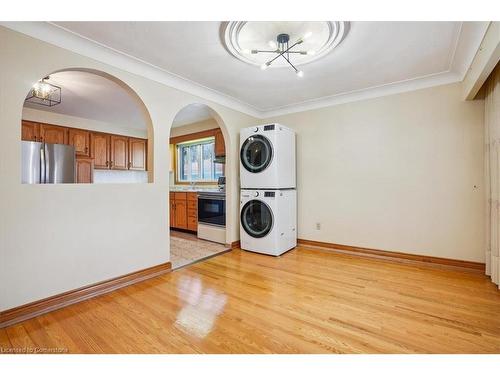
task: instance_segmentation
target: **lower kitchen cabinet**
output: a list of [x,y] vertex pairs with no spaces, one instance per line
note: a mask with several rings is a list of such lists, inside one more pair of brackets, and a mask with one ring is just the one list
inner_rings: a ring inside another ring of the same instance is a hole
[[197,231],[197,193],[189,192],[190,193],[180,192],[172,192],[170,195],[170,227],[178,229],[186,229],[192,231]]
[[93,183],[94,160],[90,158],[86,157],[76,157],[76,183]]

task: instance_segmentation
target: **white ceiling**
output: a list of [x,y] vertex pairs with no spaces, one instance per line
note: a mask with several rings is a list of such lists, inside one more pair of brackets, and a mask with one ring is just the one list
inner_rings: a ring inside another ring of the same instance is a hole
[[224,23],[215,22],[1,22],[4,26],[143,76],[260,118],[311,109],[330,105],[454,82],[462,80],[486,32],[489,22],[350,22],[350,29],[346,37],[331,53],[320,59],[300,66],[305,75],[301,80],[288,68],[278,68],[262,71],[256,66],[238,60],[225,49],[222,42]]
[[112,80],[100,76],[92,73],[81,71],[65,71],[52,74],[47,82],[61,87],[61,103],[51,107],[25,102],[26,107],[55,113],[100,121],[118,125],[122,127],[145,130],[146,126],[140,107],[132,96],[123,88]]
[[[290,68],[277,69],[265,71],[236,59],[226,51],[221,41],[221,22],[57,22],[59,26],[102,44],[251,105],[259,110],[266,111],[317,99],[448,72],[451,68],[461,28],[461,22],[351,22],[348,35],[328,56],[301,67],[305,74],[304,79],[298,79]],[[470,49],[476,50],[478,45],[470,45]]]

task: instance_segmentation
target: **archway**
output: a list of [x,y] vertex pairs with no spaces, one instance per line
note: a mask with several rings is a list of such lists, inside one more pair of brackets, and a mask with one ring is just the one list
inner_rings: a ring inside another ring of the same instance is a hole
[[229,149],[227,129],[222,119],[215,110],[203,103],[191,103],[178,111],[172,123],[169,142],[170,158],[169,208],[170,236],[170,252],[173,268],[177,268],[230,250],[228,237],[233,224],[228,221],[227,206],[226,202],[230,201],[228,194],[232,192],[225,190],[226,162],[230,155],[225,152]]
[[[134,90],[121,80],[107,73],[92,69],[70,68],[55,71],[39,79],[28,92],[22,111],[22,146],[21,183],[142,183],[153,182],[153,128],[151,118],[145,105]],[[31,151],[36,148],[40,148],[43,161],[33,160],[39,154]],[[52,157],[58,158],[55,163],[49,163]],[[54,171],[58,164],[66,166]]]

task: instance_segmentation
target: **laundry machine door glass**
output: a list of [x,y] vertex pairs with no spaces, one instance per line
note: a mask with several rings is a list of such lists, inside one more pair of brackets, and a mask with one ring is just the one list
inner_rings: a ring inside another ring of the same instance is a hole
[[266,169],[272,161],[273,153],[273,149],[270,141],[265,137],[261,135],[255,135],[246,139],[241,148],[241,155],[240,155],[242,164],[248,172],[257,173]]
[[249,235],[255,238],[261,238],[267,235],[271,230],[273,226],[273,218],[272,211],[266,203],[258,200],[253,200],[246,203],[241,210],[241,222],[244,229]]

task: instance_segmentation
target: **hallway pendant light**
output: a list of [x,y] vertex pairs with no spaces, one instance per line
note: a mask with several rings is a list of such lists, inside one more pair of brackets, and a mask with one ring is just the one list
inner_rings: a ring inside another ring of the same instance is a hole
[[298,70],[292,62],[291,58],[294,54],[307,55],[314,55],[316,51],[311,51],[295,50],[294,48],[304,42],[308,38],[312,35],[312,32],[306,32],[304,36],[300,38],[292,44],[289,44],[290,38],[289,34],[279,34],[276,38],[276,42],[272,41],[269,41],[268,44],[273,50],[258,50],[256,49],[249,51],[253,54],[268,53],[277,55],[265,63],[261,65],[261,70],[266,70],[274,62],[279,58],[283,58],[287,63],[295,72],[298,77],[302,78],[304,75],[303,71]]
[[27,102],[33,103],[37,104],[51,107],[61,103],[61,87],[52,84],[46,81],[51,78],[48,76],[42,79],[34,84],[25,100]]

